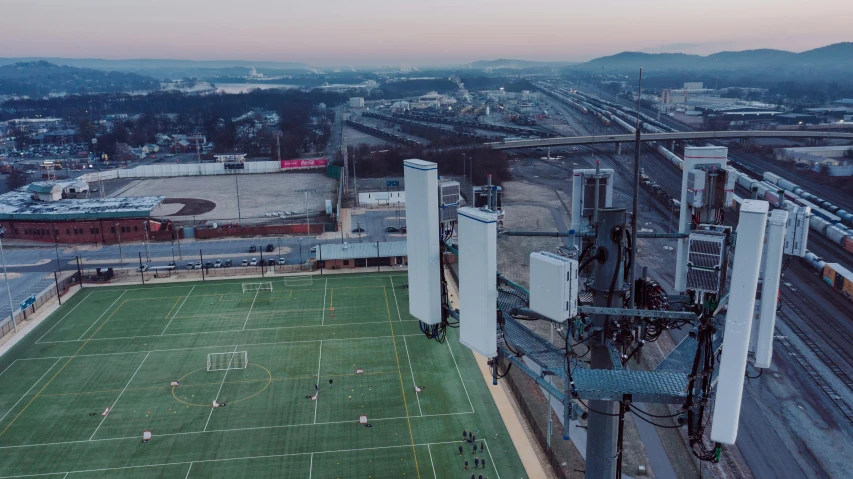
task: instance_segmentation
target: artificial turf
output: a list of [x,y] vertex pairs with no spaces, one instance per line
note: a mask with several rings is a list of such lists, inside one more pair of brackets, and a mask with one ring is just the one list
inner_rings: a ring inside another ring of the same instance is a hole
[[[242,292],[241,283],[261,279],[83,288],[0,359],[0,477],[30,477],[303,478],[470,478],[472,472],[483,477],[511,479],[527,477],[471,352],[459,344],[457,330],[451,330],[444,345],[424,337],[409,313],[406,275],[315,275],[312,280],[271,279],[273,291]],[[207,371],[207,354],[245,352],[249,362],[245,368]],[[477,433],[477,448],[462,441],[462,429]],[[475,456],[486,459],[486,466],[473,471]],[[148,443],[141,442],[146,429],[154,435]],[[358,423],[365,414],[371,427]],[[463,460],[469,460],[469,471],[463,471]],[[227,406],[212,408],[214,400]]]

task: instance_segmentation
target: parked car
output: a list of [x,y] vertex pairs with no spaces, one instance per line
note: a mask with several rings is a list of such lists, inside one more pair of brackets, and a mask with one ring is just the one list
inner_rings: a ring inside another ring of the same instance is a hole
[[352,230],[352,233],[363,233],[366,231],[362,228],[359,227]]
[[278,261],[278,265],[286,265],[286,259],[284,258],[279,258]]
[[197,269],[201,269],[202,265],[201,261],[196,261],[194,264],[194,268]]
[[276,263],[275,259],[268,259],[267,261],[267,265],[272,266],[274,266]]
[[216,260],[214,263],[213,267],[215,268],[219,268],[222,267],[222,260]]
[[256,252],[257,251],[257,247],[255,245],[251,245],[249,248],[249,252],[252,253]]
[[400,229],[396,227],[392,226],[389,226],[385,228],[385,231],[389,233],[396,233],[400,232]]
[[170,261],[168,264],[168,266],[172,267],[176,267],[176,262],[174,261]]
[[312,253],[316,253],[317,249],[317,246],[313,246],[313,248],[312,246],[310,250],[311,252]]
[[248,260],[244,259],[241,261],[241,265],[244,266],[248,266]]
[[230,259],[226,259],[223,264],[223,267],[231,267],[232,265],[232,260]]
[[137,268],[137,272],[143,272],[147,271],[149,267],[148,264],[143,264],[138,267]]
[[258,264],[258,259],[253,257],[250,261],[249,264],[249,266],[257,266]]
[[275,251],[275,246],[272,244],[268,244],[266,247],[266,252],[271,252]]
[[214,263],[211,261],[206,261],[205,263],[205,267],[207,268],[211,268],[214,267]]
[[186,267],[189,271],[189,269],[194,269],[194,262],[189,262]]

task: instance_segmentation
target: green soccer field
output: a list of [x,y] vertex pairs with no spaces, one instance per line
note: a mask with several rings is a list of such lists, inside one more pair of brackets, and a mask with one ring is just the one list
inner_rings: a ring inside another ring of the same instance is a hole
[[[267,280],[214,281],[165,285],[83,288],[0,359],[0,479],[12,477],[99,478],[105,477],[220,478],[471,478],[475,456],[487,460],[475,473],[491,478],[513,479],[527,477],[471,352],[458,342],[458,330],[452,330],[445,345],[425,338],[409,313],[406,275],[320,275],[309,279],[271,279],[272,290],[243,291],[243,283]],[[477,448],[462,441],[463,428],[477,433]],[[151,431],[152,439],[143,444],[143,431]],[[366,416],[370,427],[360,424],[360,416]],[[469,460],[469,471],[463,471],[463,460]]]

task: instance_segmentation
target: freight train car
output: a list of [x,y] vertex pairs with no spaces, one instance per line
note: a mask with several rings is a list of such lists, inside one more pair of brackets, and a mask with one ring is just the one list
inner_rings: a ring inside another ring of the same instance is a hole
[[853,302],[853,273],[837,263],[826,263],[824,267],[822,276],[824,281],[849,300]]

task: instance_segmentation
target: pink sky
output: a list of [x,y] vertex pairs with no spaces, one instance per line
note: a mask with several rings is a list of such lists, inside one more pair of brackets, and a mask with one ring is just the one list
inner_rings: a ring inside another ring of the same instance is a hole
[[326,0],[322,1],[266,0],[3,0],[0,9],[0,57],[36,56],[90,58],[163,58],[209,60],[217,59],[291,61],[320,65],[458,64],[483,59],[510,58],[549,61],[581,61],[626,50],[654,52],[665,51],[706,54],[724,50],[774,48],[799,51],[853,39],[849,29],[853,11],[853,0],[718,0],[713,2],[684,0],[570,2],[566,0],[433,0],[425,3],[408,0]]

